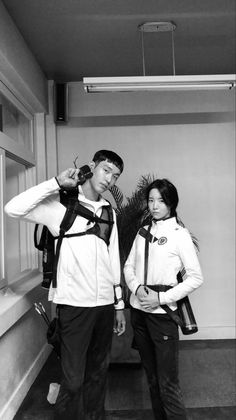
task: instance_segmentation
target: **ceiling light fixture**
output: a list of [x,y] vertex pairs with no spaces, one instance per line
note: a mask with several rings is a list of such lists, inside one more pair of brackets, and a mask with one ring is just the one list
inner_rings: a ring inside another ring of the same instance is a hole
[[[176,24],[172,22],[147,22],[138,26],[138,30],[141,32],[142,52],[143,76],[119,77],[109,77],[87,78],[83,78],[84,89],[86,93],[123,92],[146,91],[152,91],[185,90],[198,90],[221,89],[233,89],[236,85],[236,74],[212,75],[176,75],[175,66],[174,32],[176,28]],[[171,32],[172,61],[173,71],[173,76],[146,76],[144,42],[144,32]]]
[[150,76],[128,77],[116,77],[94,78],[84,78],[83,80],[84,88],[87,93],[116,92],[148,91],[173,90],[193,90],[224,89],[231,89],[235,87],[236,83],[236,75],[232,74],[227,75],[206,75],[200,76],[196,75],[190,76]]

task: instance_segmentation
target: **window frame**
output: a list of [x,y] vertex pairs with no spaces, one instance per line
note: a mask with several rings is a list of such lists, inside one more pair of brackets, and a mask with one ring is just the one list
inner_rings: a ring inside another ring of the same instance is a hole
[[5,218],[4,212],[5,194],[5,183],[6,185],[5,176],[5,152],[4,150],[0,148],[0,288],[5,287],[7,283],[6,279],[5,252],[6,248],[5,233],[5,222],[4,224]]
[[[0,288],[1,290],[13,284],[12,280],[9,284],[6,274],[6,216],[4,212],[4,206],[6,202],[6,158],[12,159],[12,160],[25,166],[25,170],[23,174],[20,174],[18,178],[19,192],[29,188],[36,184],[36,159],[35,155],[36,147],[36,138],[34,126],[35,116],[30,112],[27,109],[22,102],[18,100],[12,92],[0,81],[0,93],[18,109],[29,121],[30,137],[31,148],[30,148],[18,143],[0,130]],[[38,269],[38,252],[33,248],[32,250],[33,230],[33,225],[22,221],[19,222],[20,235],[24,242],[24,250],[26,250],[26,257],[20,256],[20,267],[24,270],[18,274],[14,280],[14,282],[19,280],[23,277],[28,275],[30,271]]]

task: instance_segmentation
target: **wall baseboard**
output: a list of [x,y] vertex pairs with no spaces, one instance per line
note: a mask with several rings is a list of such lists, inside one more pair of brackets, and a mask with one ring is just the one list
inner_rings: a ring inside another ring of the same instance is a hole
[[0,413],[0,420],[12,420],[19,408],[31,386],[42,368],[51,352],[51,347],[46,343],[43,347],[34,361],[11,396],[11,397],[7,403],[2,409]]
[[236,338],[235,333],[236,333],[235,326],[236,325],[228,326],[204,326],[198,325],[199,330],[196,334],[185,336],[180,332],[180,339],[183,340],[211,340],[234,339]]

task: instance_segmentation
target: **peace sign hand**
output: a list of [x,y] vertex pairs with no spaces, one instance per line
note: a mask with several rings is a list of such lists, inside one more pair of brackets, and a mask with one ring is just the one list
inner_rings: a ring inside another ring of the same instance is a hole
[[73,168],[69,168],[62,172],[56,177],[59,185],[60,185],[61,188],[66,189],[71,189],[77,187],[79,181],[78,176],[78,175],[80,171],[81,170]]

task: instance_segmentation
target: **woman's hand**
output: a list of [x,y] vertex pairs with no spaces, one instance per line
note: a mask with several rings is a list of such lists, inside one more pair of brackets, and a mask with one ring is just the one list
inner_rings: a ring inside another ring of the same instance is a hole
[[137,292],[137,296],[143,309],[150,311],[151,311],[158,308],[160,305],[158,297],[158,293],[152,290],[147,287],[142,287],[143,291],[142,289],[139,294],[140,287]]
[[147,295],[147,287],[146,287],[142,285],[140,285],[137,290],[136,292],[136,296],[137,296],[140,301],[141,299],[146,297]]

